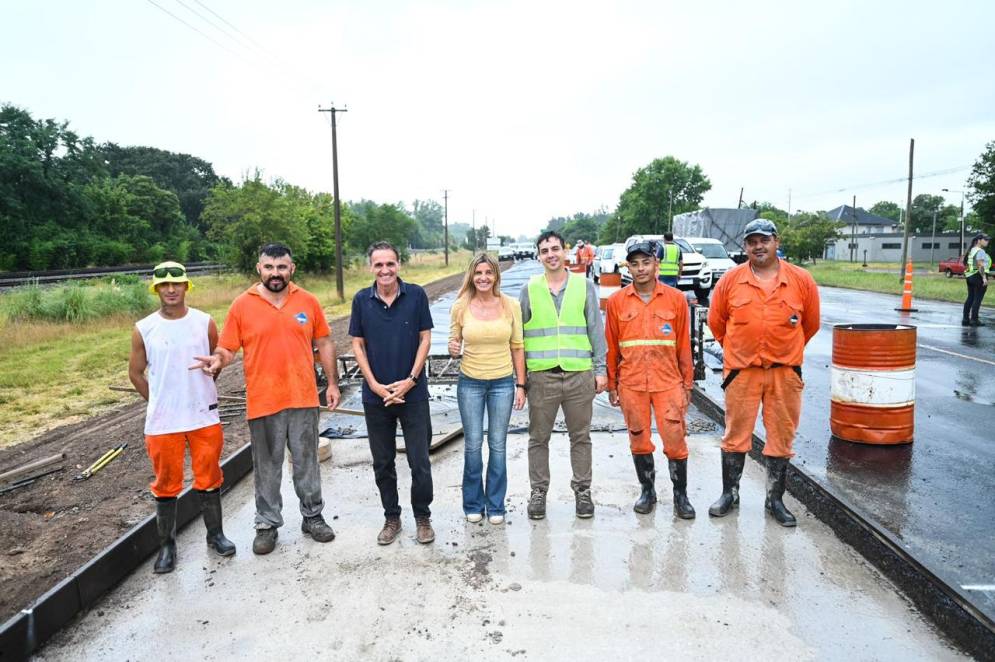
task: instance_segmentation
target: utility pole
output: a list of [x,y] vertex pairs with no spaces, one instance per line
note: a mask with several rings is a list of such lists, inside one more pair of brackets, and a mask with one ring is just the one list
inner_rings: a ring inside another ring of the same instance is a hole
[[473,242],[471,246],[471,253],[475,253],[476,249],[477,241],[476,235],[475,216],[475,208],[472,211],[472,232]]
[[789,186],[788,195],[788,201],[787,216],[789,223],[791,218],[792,196],[792,190]]
[[331,119],[332,143],[334,214],[335,251],[336,273],[336,285],[337,295],[340,301],[344,301],[344,286],[341,219],[340,198],[338,180],[337,149],[336,112],[348,112],[345,108],[337,109],[332,102],[329,108],[318,108],[318,112],[329,112]]
[[857,224],[856,205],[856,195],[853,196],[852,213],[851,242],[850,247],[850,261],[855,262],[856,244],[856,228]]
[[741,187],[738,204],[737,205],[737,209],[738,209],[742,208],[743,198],[744,189],[745,188]]
[[904,283],[904,268],[909,256],[908,251],[908,247],[910,228],[912,221],[911,215],[912,193],[913,174],[914,152],[914,139],[910,139],[909,160],[909,176],[908,181],[907,204],[905,216],[906,221],[905,223],[902,260],[899,271],[899,281]]
[[448,189],[444,189],[444,245],[445,265],[448,266],[449,264],[448,219]]
[[668,192],[668,214],[669,218],[668,231],[673,233],[673,211],[672,207],[673,197],[673,192],[671,188]]

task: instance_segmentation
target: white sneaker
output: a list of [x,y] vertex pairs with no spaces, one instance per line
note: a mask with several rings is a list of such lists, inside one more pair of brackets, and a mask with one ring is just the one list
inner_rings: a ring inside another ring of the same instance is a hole
[[471,523],[478,523],[482,521],[484,515],[477,513],[466,514],[466,520]]
[[505,519],[504,515],[491,515],[489,518],[489,523],[493,525],[500,525],[504,523]]

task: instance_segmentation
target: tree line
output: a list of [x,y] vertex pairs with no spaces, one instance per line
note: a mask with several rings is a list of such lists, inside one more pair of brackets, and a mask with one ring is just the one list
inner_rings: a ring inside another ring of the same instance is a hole
[[[144,263],[173,259],[181,261],[221,260],[244,271],[253,268],[258,247],[272,240],[291,244],[302,269],[324,271],[334,266],[333,200],[330,194],[310,191],[280,179],[265,181],[258,170],[239,184],[217,174],[208,160],[147,146],[121,146],[110,142],[101,144],[72,130],[66,121],[33,118],[29,112],[12,105],[0,105],[0,271],[37,270]],[[443,207],[435,200],[415,200],[410,209],[401,204],[363,200],[342,205],[344,252],[349,259],[362,255],[373,240],[386,239],[401,247],[402,259],[407,259],[409,249],[444,247]],[[454,248],[461,243],[470,227],[450,226],[450,242]]]
[[[545,229],[558,231],[570,245],[582,240],[603,244],[622,242],[629,236],[639,234],[661,234],[667,232],[672,216],[699,209],[704,196],[711,188],[710,180],[699,165],[667,156],[655,160],[634,172],[630,186],[623,191],[613,213],[602,209],[593,213],[578,212],[569,217],[554,217],[547,222]],[[761,216],[777,222],[782,248],[789,258],[799,261],[821,258],[828,243],[839,236],[847,221],[833,221],[822,211],[798,211],[790,214],[768,202],[754,202],[750,205]],[[897,225],[909,222],[913,233],[930,233],[935,225],[937,232],[959,230],[961,221],[960,205],[948,204],[943,195],[919,194],[912,201],[910,219],[904,219],[905,208],[892,201],[879,201],[867,209],[870,213],[893,220]],[[974,208],[964,216],[964,222],[968,232],[995,233],[995,141],[988,143],[974,165],[967,182],[966,199]]]

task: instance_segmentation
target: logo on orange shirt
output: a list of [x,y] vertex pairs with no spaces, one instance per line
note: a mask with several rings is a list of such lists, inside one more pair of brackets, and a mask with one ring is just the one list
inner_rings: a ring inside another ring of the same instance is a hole
[[308,320],[307,315],[303,312],[299,312],[295,317],[297,322],[302,325],[306,324]]
[[661,332],[665,335],[670,335],[672,332],[672,328],[670,324],[668,323],[664,323],[662,327],[660,328]]

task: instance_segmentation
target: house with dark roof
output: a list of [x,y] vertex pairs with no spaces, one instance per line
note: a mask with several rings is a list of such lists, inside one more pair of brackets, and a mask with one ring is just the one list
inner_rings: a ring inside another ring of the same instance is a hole
[[842,205],[825,213],[830,220],[847,224],[841,230],[841,234],[849,235],[856,234],[885,233],[898,232],[900,225],[897,221],[870,213],[863,209],[846,205]]
[[[823,255],[824,259],[863,262],[901,262],[904,240],[904,231],[899,223],[894,220],[872,214],[860,208],[843,205],[825,213],[828,218],[844,224],[837,239],[828,243]],[[930,233],[914,233],[909,236],[908,258],[916,262],[930,262],[958,256],[962,253],[959,233],[941,232],[934,235]]]

